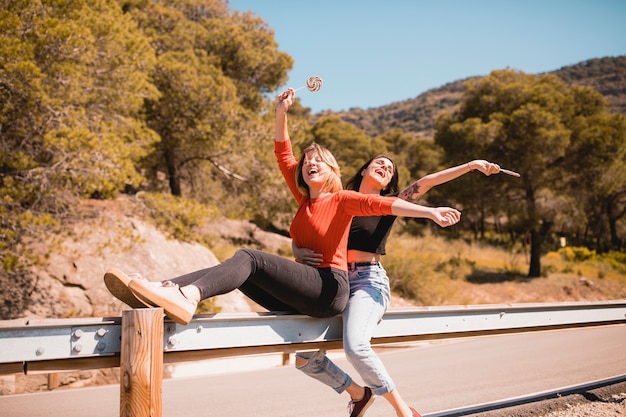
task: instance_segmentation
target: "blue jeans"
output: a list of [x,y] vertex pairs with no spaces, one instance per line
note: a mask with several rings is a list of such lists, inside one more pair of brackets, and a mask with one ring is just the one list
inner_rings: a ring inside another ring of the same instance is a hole
[[[345,354],[352,365],[362,378],[365,385],[371,388],[372,392],[377,395],[383,395],[395,389],[395,385],[382,362],[371,347],[370,341],[375,328],[381,320],[389,304],[390,298],[389,280],[383,267],[378,264],[369,266],[358,266],[348,272],[350,287],[350,294],[347,306],[343,313],[343,342]],[[342,393],[352,382],[352,378],[329,359],[326,355],[325,350],[310,352],[301,352],[295,355],[308,361],[298,369],[332,388],[338,393]]]

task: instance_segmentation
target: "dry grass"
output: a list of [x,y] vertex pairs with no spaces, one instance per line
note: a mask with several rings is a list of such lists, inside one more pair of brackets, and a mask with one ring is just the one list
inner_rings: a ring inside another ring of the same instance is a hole
[[412,301],[419,305],[453,305],[575,301],[599,301],[626,298],[626,274],[597,259],[576,262],[564,259],[560,251],[550,252],[542,258],[542,277],[530,279],[526,276],[529,266],[528,248],[516,247],[512,249],[500,248],[457,240],[451,241],[428,233],[422,237],[413,237],[406,234],[395,233],[389,238],[388,254],[382,259],[391,281],[392,289],[395,295]]

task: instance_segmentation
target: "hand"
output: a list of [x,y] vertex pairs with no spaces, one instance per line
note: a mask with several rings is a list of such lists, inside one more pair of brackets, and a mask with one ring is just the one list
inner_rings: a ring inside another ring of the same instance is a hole
[[277,96],[278,102],[276,109],[278,111],[279,109],[286,113],[289,109],[293,103],[295,99],[295,91],[293,88],[289,88]]
[[306,248],[299,248],[296,244],[292,242],[292,248],[295,259],[299,262],[303,264],[315,267],[319,266],[322,263],[323,259],[322,255],[314,252],[313,250]]
[[489,176],[492,174],[497,174],[500,170],[500,165],[484,160],[475,160],[470,163],[470,168],[473,170],[477,170],[483,173],[484,175]]
[[438,207],[434,208],[434,212],[435,216],[432,220],[440,226],[445,227],[451,226],[459,222],[461,217],[461,212],[455,209],[447,207]]

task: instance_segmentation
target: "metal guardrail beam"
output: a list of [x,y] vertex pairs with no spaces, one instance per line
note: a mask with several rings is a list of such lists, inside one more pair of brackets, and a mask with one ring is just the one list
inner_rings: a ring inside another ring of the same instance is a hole
[[120,353],[121,318],[89,318],[87,319],[60,319],[30,320],[27,325],[0,327],[0,363],[74,358],[78,357],[111,355]]
[[[611,324],[626,323],[626,299],[604,302],[546,303],[507,305],[482,305],[427,307],[389,310],[374,333],[372,343],[377,344],[404,341],[448,338]],[[196,315],[191,323],[185,326],[166,320],[164,324],[163,343],[166,362],[193,360],[211,357],[273,352],[290,352],[321,347],[341,348],[342,325],[341,316],[324,319],[273,312],[233,314]],[[120,342],[121,334],[121,317],[107,318],[32,320],[27,325],[0,327],[0,373],[14,373],[22,364],[25,373],[27,368],[40,370],[85,369],[119,365]],[[80,359],[89,359],[94,366],[80,365]]]

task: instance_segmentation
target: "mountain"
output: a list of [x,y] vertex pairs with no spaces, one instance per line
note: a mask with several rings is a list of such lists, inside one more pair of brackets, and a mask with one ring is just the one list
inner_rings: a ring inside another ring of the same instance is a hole
[[[461,101],[464,89],[463,84],[474,76],[466,79],[458,80],[428,91],[414,98],[375,108],[365,109],[355,108],[342,112],[325,111],[314,115],[313,120],[326,115],[337,115],[343,120],[358,127],[371,136],[377,136],[391,129],[398,128],[417,137],[433,138],[434,134],[434,123],[437,116],[445,110],[450,110]],[[547,73],[556,75],[569,85],[577,85],[593,87],[608,99],[610,106],[611,112],[626,114],[626,55],[615,57],[608,57],[588,60],[574,65],[564,67]]]

